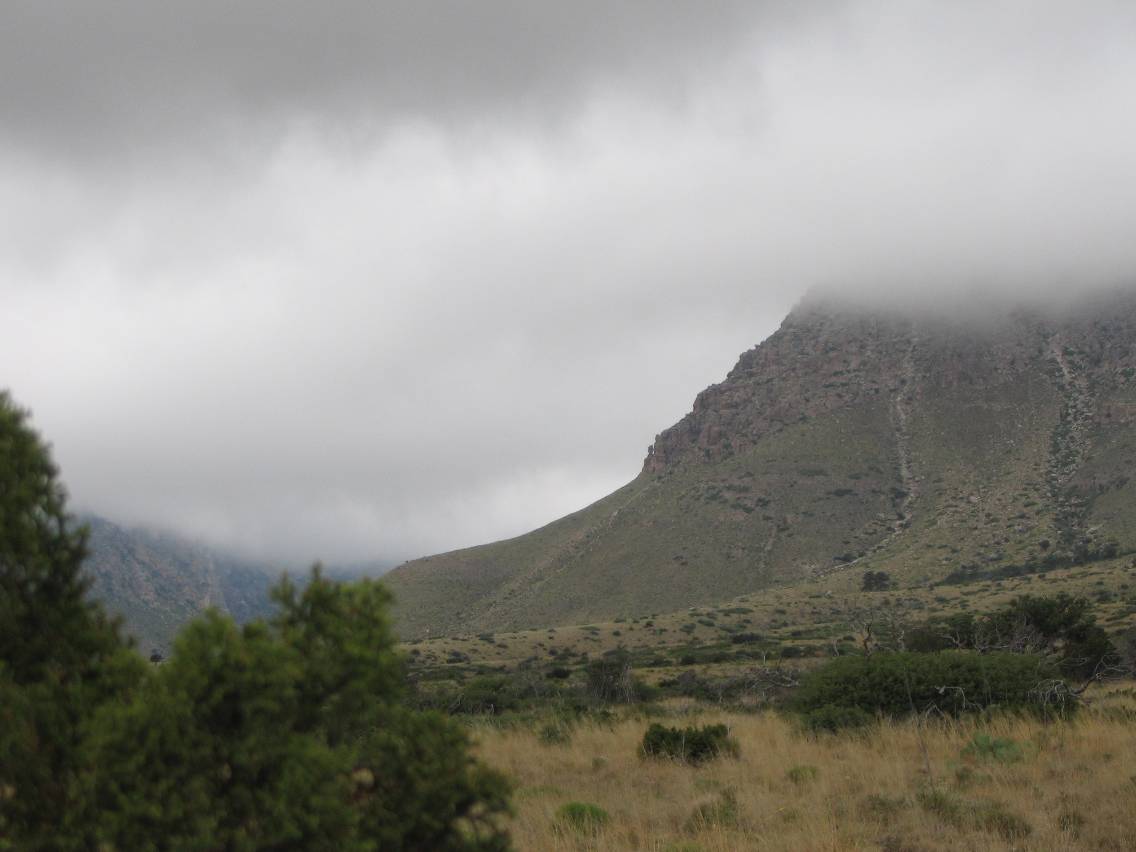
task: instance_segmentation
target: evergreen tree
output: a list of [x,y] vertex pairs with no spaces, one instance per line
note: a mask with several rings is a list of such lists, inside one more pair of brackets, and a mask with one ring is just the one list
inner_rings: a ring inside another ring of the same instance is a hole
[[86,551],[86,529],[75,524],[66,511],[65,496],[48,450],[28,424],[26,413],[14,405],[7,393],[0,391],[0,848],[7,840],[22,849],[82,847],[80,839],[65,840],[71,832],[66,828],[80,810],[82,745],[95,708],[123,693],[142,677],[142,663],[119,634],[119,625],[86,597],[89,582],[81,570]]
[[447,718],[411,711],[402,701],[403,668],[386,615],[390,593],[373,581],[337,585],[323,578],[317,566],[302,593],[287,579],[273,592],[281,610],[273,620],[239,627],[215,611],[191,624],[177,639],[170,657],[130,704],[106,709],[92,760],[100,769],[95,812],[101,842],[113,849],[202,848],[210,849],[493,850],[509,848],[499,818],[508,811],[505,779],[472,760],[464,732]]
[[184,628],[163,666],[148,666],[120,635],[119,625],[88,599],[83,567],[87,531],[71,522],[48,450],[28,426],[26,415],[0,392],[0,850],[302,849],[493,852],[510,848],[501,820],[508,811],[508,785],[503,777],[474,760],[465,731],[445,717],[412,711],[403,703],[403,666],[388,619],[389,592],[376,582],[332,584],[316,569],[302,591],[286,579],[274,591],[278,616],[242,627],[213,611]]

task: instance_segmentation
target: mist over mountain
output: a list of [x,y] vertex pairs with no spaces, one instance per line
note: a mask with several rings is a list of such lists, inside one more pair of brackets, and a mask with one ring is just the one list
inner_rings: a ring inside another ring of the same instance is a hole
[[[92,582],[92,595],[106,606],[109,611],[123,618],[126,631],[134,637],[143,651],[167,652],[174,636],[190,619],[213,607],[231,616],[240,624],[270,615],[275,609],[268,592],[286,573],[302,584],[310,567],[252,562],[175,534],[138,527],[125,527],[90,513],[77,519],[90,528],[89,554],[84,567]],[[328,566],[324,570],[325,575],[337,580],[380,575],[391,567],[390,563],[374,562]]]
[[1072,562],[1136,550],[1136,294],[1121,289],[1058,308],[1055,302],[1016,308],[985,302],[956,313],[850,304],[821,295],[807,297],[770,338],[743,355],[724,380],[699,394],[689,415],[656,437],[639,475],[624,487],[587,508],[519,538],[411,562],[389,574],[405,636],[528,627],[652,613],[723,600],[771,586],[829,577],[837,590],[866,570],[884,570],[904,584],[924,584],[963,574]]
[[93,581],[92,595],[103,602],[109,611],[123,618],[127,632],[138,641],[140,649],[148,653],[152,648],[166,653],[174,635],[186,622],[210,607],[228,613],[241,624],[270,612],[269,587],[280,578],[266,566],[245,563],[174,536],[140,529],[127,529],[98,516],[86,515],[79,519],[90,528],[89,552],[84,568]]
[[1049,299],[1134,280],[1135,167],[1136,4],[1112,0],[947,2],[699,3],[448,4],[445,13],[383,0],[328,9],[292,2],[159,4],[124,0],[105,12],[78,1],[9,2],[0,36],[0,293],[0,355],[7,385],[51,440],[76,504],[126,523],[165,528],[252,561],[403,559],[513,535],[603,496],[635,475],[642,448],[741,352],[769,334],[809,287],[826,286],[860,302],[971,303],[973,295]]

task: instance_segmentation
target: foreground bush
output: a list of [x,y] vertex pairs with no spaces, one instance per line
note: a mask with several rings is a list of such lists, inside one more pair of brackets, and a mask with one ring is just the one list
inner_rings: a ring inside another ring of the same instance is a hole
[[273,620],[241,626],[214,611],[190,624],[177,639],[170,659],[159,668],[147,666],[96,604],[89,602],[81,569],[86,532],[73,526],[45,449],[6,397],[0,393],[0,850],[302,849],[492,851],[510,846],[499,820],[508,809],[506,781],[473,759],[464,730],[439,715],[411,711],[403,701],[403,667],[387,617],[390,595],[377,583],[334,584],[315,572],[302,592],[286,580],[272,592],[279,608]]
[[722,724],[699,727],[692,726],[683,728],[667,727],[654,722],[644,735],[641,746],[641,752],[645,757],[668,758],[697,764],[723,755],[737,756],[739,750],[736,741],[731,738],[727,726]]
[[121,635],[118,623],[87,597],[89,582],[82,570],[88,532],[67,515],[65,495],[47,449],[27,423],[27,416],[0,390],[0,849],[65,849],[83,846],[66,838],[83,832],[80,810],[84,793],[84,746],[94,711],[129,694],[146,674],[146,664]]
[[1065,693],[1060,687],[1055,667],[1044,659],[1028,655],[1001,653],[984,655],[972,652],[913,653],[909,652],[840,657],[807,675],[792,704],[804,717],[806,724],[818,729],[840,728],[843,715],[850,724],[861,724],[877,714],[895,718],[934,710],[951,716],[993,708],[1064,713],[1072,707],[1059,701]]
[[215,612],[191,624],[176,641],[172,655],[132,701],[101,713],[92,745],[95,808],[90,817],[100,841],[115,849],[146,849],[159,837],[172,848],[244,849],[287,848],[483,850],[508,847],[495,818],[507,810],[505,780],[472,760],[464,730],[440,715],[410,711],[401,703],[402,671],[385,615],[389,594],[373,581],[341,586],[324,580],[317,571],[302,593],[287,581],[274,592],[281,613],[270,622],[239,627]]

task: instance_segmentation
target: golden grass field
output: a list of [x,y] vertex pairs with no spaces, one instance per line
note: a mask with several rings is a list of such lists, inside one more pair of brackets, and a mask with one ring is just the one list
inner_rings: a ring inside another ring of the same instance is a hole
[[[867,734],[806,736],[788,719],[771,712],[747,715],[671,705],[665,724],[726,723],[740,746],[740,757],[716,759],[699,767],[639,757],[638,745],[650,720],[629,715],[609,726],[590,724],[575,727],[567,744],[547,744],[530,728],[475,728],[480,755],[515,780],[513,838],[520,850],[649,850],[679,852],[742,850],[888,850],[1136,850],[1136,689],[1128,685],[1098,691],[1075,721],[1050,723],[1024,718],[887,723]],[[559,808],[572,801],[596,804],[610,815],[603,826],[575,828],[556,816]],[[976,734],[1012,740],[996,754],[967,753]]]

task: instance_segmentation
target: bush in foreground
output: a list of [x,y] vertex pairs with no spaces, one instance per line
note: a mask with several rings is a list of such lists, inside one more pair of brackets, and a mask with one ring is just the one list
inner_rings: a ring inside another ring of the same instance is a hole
[[178,637],[171,658],[159,667],[148,667],[121,637],[115,624],[86,595],[88,583],[81,570],[86,532],[70,522],[48,453],[4,394],[0,394],[0,849],[86,850],[223,849],[447,850],[455,852],[497,852],[510,846],[499,819],[508,811],[506,780],[473,759],[465,731],[440,715],[410,711],[403,701],[403,667],[387,617],[390,595],[378,582],[338,584],[325,580],[317,569],[302,592],[286,580],[273,591],[279,613],[269,621],[240,626],[214,611],[190,624]]
[[84,831],[80,816],[84,782],[84,745],[94,711],[129,694],[145,675],[146,664],[121,635],[118,623],[87,597],[90,582],[81,569],[86,553],[87,529],[74,523],[67,512],[65,495],[48,450],[27,422],[27,414],[13,404],[7,393],[0,391],[0,849],[69,849],[83,845],[68,838]]
[[440,715],[412,711],[402,704],[402,670],[385,614],[390,595],[374,581],[341,586],[326,580],[316,571],[302,593],[286,581],[273,592],[281,611],[272,621],[240,626],[214,612],[191,624],[176,641],[170,660],[157,670],[134,699],[100,714],[92,749],[95,807],[90,817],[101,842],[114,849],[147,849],[157,837],[174,848],[306,848],[482,850],[508,848],[496,818],[507,810],[507,786],[502,777],[472,760],[465,731]]

